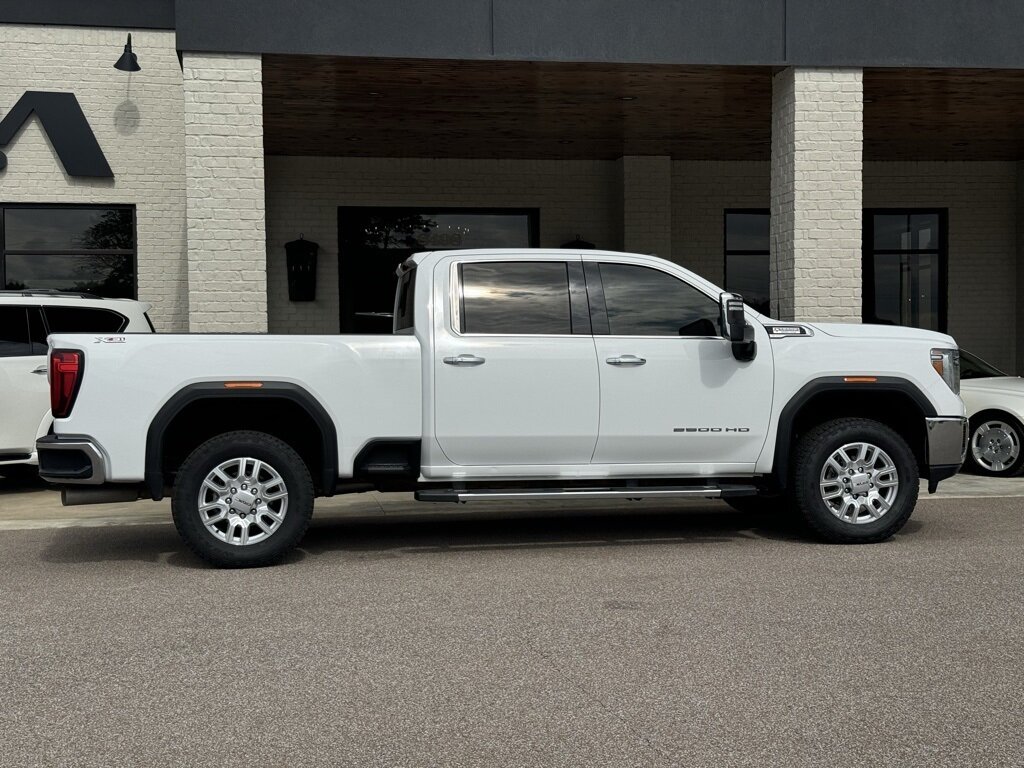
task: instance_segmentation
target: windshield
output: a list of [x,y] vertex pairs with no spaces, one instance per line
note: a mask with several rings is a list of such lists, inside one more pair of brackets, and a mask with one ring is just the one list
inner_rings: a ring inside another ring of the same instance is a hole
[[1001,377],[1007,375],[990,364],[972,354],[960,349],[961,379],[973,379],[995,377]]

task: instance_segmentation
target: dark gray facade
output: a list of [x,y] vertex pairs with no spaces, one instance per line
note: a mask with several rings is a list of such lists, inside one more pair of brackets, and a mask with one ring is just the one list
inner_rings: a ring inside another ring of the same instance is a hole
[[0,22],[176,29],[179,51],[343,55],[347,56],[655,63],[701,65],[1024,68],[1024,47],[1020,43],[1020,30],[1024,28],[1024,4],[1018,0],[652,0],[379,0],[371,3],[346,0],[106,0],[102,3],[77,0],[0,1]]

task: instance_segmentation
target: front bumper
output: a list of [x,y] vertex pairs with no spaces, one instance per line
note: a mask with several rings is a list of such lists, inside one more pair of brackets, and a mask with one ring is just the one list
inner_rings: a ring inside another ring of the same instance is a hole
[[927,439],[928,491],[934,494],[939,482],[956,474],[965,460],[969,434],[968,419],[964,417],[926,417]]
[[106,463],[103,453],[90,438],[83,436],[47,435],[36,441],[40,477],[49,482],[62,485],[69,484],[99,485],[104,483],[106,478]]

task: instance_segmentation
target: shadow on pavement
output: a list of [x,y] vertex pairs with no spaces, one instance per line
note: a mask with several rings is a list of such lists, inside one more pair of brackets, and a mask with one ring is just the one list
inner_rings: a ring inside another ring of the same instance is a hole
[[47,489],[47,484],[38,477],[37,466],[23,467],[16,465],[12,465],[7,467],[0,467],[0,495],[14,494]]
[[[440,518],[409,520],[384,519],[377,521],[316,518],[300,547],[285,560],[286,565],[308,558],[328,558],[334,554],[349,555],[361,560],[395,558],[403,554],[445,554],[452,556],[467,552],[552,549],[557,550],[657,545],[664,546],[743,544],[758,545],[759,540],[781,541],[797,545],[822,546],[806,535],[799,523],[781,518],[752,515],[717,508],[653,514],[606,514],[594,516],[553,516],[499,519]],[[48,531],[51,539],[43,553],[44,561],[56,563],[127,561],[168,564],[177,567],[207,569],[207,565],[186,549],[172,525],[135,525],[65,528]],[[911,535],[923,526],[913,519],[903,531]]]

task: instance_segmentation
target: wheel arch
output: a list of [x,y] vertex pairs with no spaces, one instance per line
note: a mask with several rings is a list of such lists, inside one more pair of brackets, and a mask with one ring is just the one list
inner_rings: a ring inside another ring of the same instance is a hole
[[932,403],[918,387],[908,380],[897,377],[878,377],[873,381],[847,381],[843,376],[818,378],[807,383],[789,400],[780,413],[774,455],[772,482],[779,488],[786,488],[788,484],[791,454],[799,436],[808,429],[827,420],[852,416],[861,416],[883,422],[906,439],[922,471],[926,466],[926,431],[925,418],[938,415]]
[[[223,381],[192,383],[172,395],[152,419],[147,432],[145,459],[145,486],[150,497],[155,500],[163,499],[168,461],[181,460],[182,445],[193,449],[210,437],[236,428],[239,414],[258,406],[262,417],[279,416],[276,425],[262,430],[288,442],[288,437],[299,444],[293,446],[305,460],[316,485],[323,495],[333,495],[338,475],[338,439],[334,422],[322,404],[304,388],[291,382],[263,381],[258,389],[228,389]],[[215,410],[225,421],[214,430],[199,428],[192,439],[182,438],[181,433],[191,418],[199,418],[209,410]]]
[[1007,407],[997,406],[983,407],[968,416],[971,425],[972,433],[975,423],[981,420],[993,417],[1007,417],[1016,422],[1024,428],[1024,417],[1019,413],[1013,409]]

